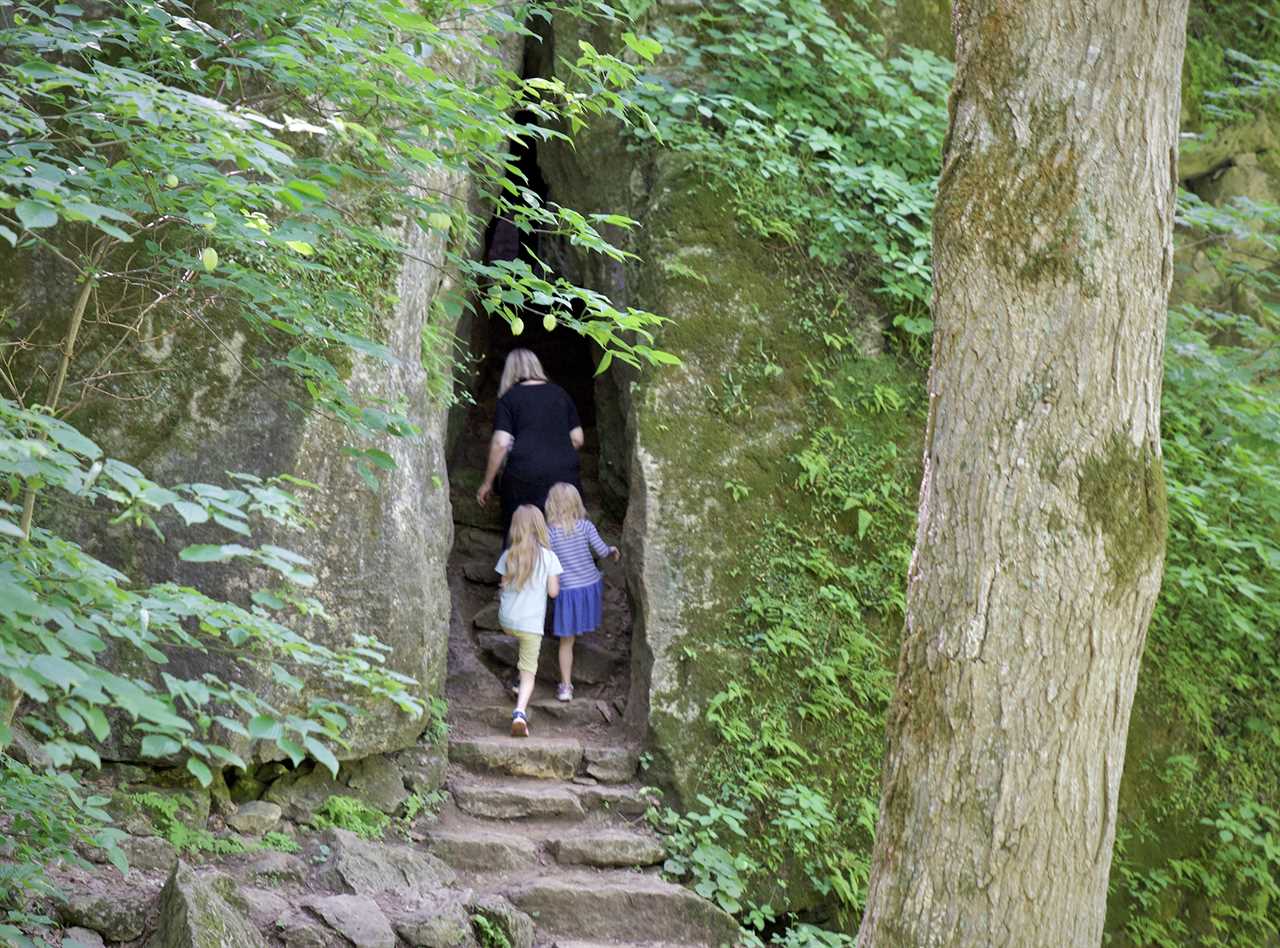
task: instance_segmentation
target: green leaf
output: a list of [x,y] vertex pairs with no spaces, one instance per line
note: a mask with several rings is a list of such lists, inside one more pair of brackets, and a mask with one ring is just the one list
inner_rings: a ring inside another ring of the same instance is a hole
[[315,760],[325,767],[336,780],[340,763],[330,750],[321,742],[308,736],[304,741],[305,748]]
[[31,661],[30,668],[50,682],[68,690],[83,683],[87,676],[83,669],[66,659],[51,655],[39,655]]
[[202,787],[209,787],[213,780],[213,775],[208,765],[196,757],[188,757],[186,763],[186,769],[195,777]]
[[248,733],[251,738],[267,740],[278,740],[283,733],[283,726],[277,719],[262,715],[258,715],[249,720]]
[[22,225],[30,230],[44,229],[55,226],[58,221],[58,213],[54,207],[42,201],[22,200],[14,207],[14,211]]
[[163,758],[168,757],[180,751],[182,746],[179,742],[170,736],[157,734],[151,734],[144,737],[141,744],[141,752],[144,757],[157,758]]
[[186,524],[190,525],[207,522],[209,518],[208,512],[203,506],[187,501],[178,500],[172,504],[173,509],[182,517]]

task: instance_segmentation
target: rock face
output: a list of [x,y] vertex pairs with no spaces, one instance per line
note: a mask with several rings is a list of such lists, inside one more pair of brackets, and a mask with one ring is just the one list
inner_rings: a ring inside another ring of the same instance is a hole
[[201,876],[184,863],[179,862],[161,894],[156,933],[147,944],[147,948],[260,948],[266,948],[266,943],[255,926],[226,900],[219,889],[220,876]]
[[[235,314],[211,313],[206,326],[147,324],[131,357],[146,369],[146,397],[90,398],[71,415],[111,455],[134,464],[158,481],[225,483],[228,470],[267,477],[287,472],[321,487],[306,493],[307,513],[315,526],[304,534],[256,532],[254,540],[277,543],[307,557],[318,580],[315,592],[333,621],[291,620],[298,631],[327,646],[347,645],[353,632],[374,633],[390,648],[387,667],[417,680],[416,694],[424,703],[442,692],[449,608],[444,564],[453,538],[443,447],[446,417],[423,358],[423,331],[433,299],[456,277],[445,266],[445,238],[411,224],[403,234],[409,249],[402,269],[374,277],[392,300],[371,333],[390,352],[390,362],[359,354],[337,367],[361,399],[400,405],[419,433],[378,444],[395,459],[397,469],[375,494],[365,486],[343,449],[353,438],[343,425],[290,402],[304,399],[294,381],[272,367],[279,354],[248,334]],[[300,695],[275,687],[268,667],[185,654],[168,670],[193,677],[209,672],[266,695],[282,711],[304,711],[311,700],[326,695],[360,708],[335,752],[347,760],[411,745],[424,729],[425,716],[402,712],[388,700],[367,698],[344,682],[307,677]],[[247,605],[248,593],[271,580],[236,566],[181,563],[172,554],[184,544],[215,539],[209,531],[165,522],[166,545],[136,545],[121,531],[104,525],[79,528],[75,522],[59,525],[95,553],[139,579],[188,584]],[[71,311],[65,293],[74,289],[52,260],[15,253],[0,256],[0,287],[6,300],[19,301],[13,315],[19,326],[44,326],[43,333],[58,332],[56,315]],[[455,195],[458,208],[466,208],[473,191],[464,174],[441,170],[420,183],[424,190]],[[478,74],[480,62],[436,61],[432,66],[463,76]],[[494,49],[508,64],[519,63],[519,40]],[[128,743],[109,749],[113,759],[141,759]],[[39,523],[55,525],[59,513],[41,510]],[[97,358],[91,338],[82,340],[85,360]],[[432,326],[446,339],[452,328],[436,318]],[[349,194],[345,200],[355,205],[370,198]]]
[[[769,497],[786,462],[804,439],[806,344],[796,326],[811,316],[802,297],[809,278],[803,261],[741,234],[728,198],[713,192],[703,177],[677,155],[627,146],[617,130],[593,126],[574,149],[547,146],[538,152],[553,198],[588,212],[623,211],[641,222],[626,245],[639,259],[626,265],[592,263],[567,250],[561,264],[569,275],[627,305],[641,307],[671,317],[657,337],[657,345],[679,357],[683,364],[631,375],[614,370],[598,383],[596,404],[618,406],[613,427],[601,422],[602,478],[610,458],[627,458],[628,498],[622,557],[636,613],[627,717],[631,724],[646,727],[654,760],[651,776],[675,789],[680,801],[692,801],[706,760],[719,741],[702,712],[746,656],[722,647],[728,614],[738,602],[746,579],[735,571],[756,539],[752,530],[738,527],[774,514]],[[611,48],[611,37],[577,35],[574,24],[558,19],[541,68],[554,71],[551,57],[585,39],[600,48]],[[762,364],[762,352],[771,360],[769,381],[759,381],[750,419],[740,413],[727,377],[749,385],[751,372]],[[645,29],[686,29],[685,6],[653,8]],[[852,318],[848,331],[866,341],[869,353],[884,344],[872,318]],[[656,71],[677,85],[697,79],[676,75],[677,65],[659,65]],[[871,307],[849,306],[855,312],[872,312]]]

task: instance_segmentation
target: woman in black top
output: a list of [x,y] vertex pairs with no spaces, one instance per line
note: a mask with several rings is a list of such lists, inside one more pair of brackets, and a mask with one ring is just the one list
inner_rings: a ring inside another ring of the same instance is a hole
[[477,493],[477,502],[483,507],[492,493],[495,479],[505,460],[506,464],[500,487],[503,521],[504,547],[514,511],[524,503],[543,508],[550,487],[560,481],[571,483],[581,491],[578,451],[583,445],[584,435],[573,400],[563,388],[549,381],[537,356],[527,349],[515,349],[507,356],[499,387],[499,398],[484,480]]

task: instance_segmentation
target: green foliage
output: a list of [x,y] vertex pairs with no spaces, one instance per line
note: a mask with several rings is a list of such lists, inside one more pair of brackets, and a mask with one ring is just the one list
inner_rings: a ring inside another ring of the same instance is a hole
[[[1280,662],[1276,636],[1280,626],[1280,512],[1274,497],[1280,478],[1280,420],[1275,409],[1280,392],[1280,325],[1274,308],[1280,277],[1268,263],[1280,259],[1280,209],[1249,204],[1212,208],[1186,194],[1181,217],[1213,267],[1214,278],[1198,290],[1203,302],[1176,306],[1170,314],[1165,377],[1164,446],[1169,498],[1170,532],[1163,591],[1152,621],[1135,710],[1135,731],[1159,721],[1165,737],[1154,749],[1138,735],[1131,739],[1125,779],[1141,787],[1142,800],[1123,827],[1113,884],[1113,913],[1122,913],[1125,935],[1137,945],[1214,945],[1261,944],[1276,937],[1280,874],[1280,839],[1276,815],[1280,782],[1273,760],[1280,745]],[[1249,313],[1215,307],[1253,300]]]
[[[76,846],[102,849],[113,864],[122,871],[127,871],[127,861],[117,845],[124,833],[107,825],[112,821],[105,808],[109,800],[103,796],[84,794],[77,782],[67,773],[37,773],[5,754],[0,754],[0,820],[6,842],[5,862],[0,863],[0,906],[21,906],[33,897],[52,894],[54,890],[43,876],[43,868],[60,862],[87,867]],[[0,936],[13,934],[0,923]]]
[[[330,0],[304,5],[271,0],[204,6],[149,0],[95,7],[0,0],[0,243],[19,270],[39,262],[55,275],[46,306],[5,311],[14,340],[0,347],[0,749],[7,743],[13,701],[58,768],[98,763],[98,747],[109,738],[140,743],[143,757],[180,762],[204,786],[223,768],[245,765],[216,735],[271,741],[297,765],[308,755],[336,773],[334,750],[354,709],[336,701],[313,699],[302,714],[283,714],[249,683],[168,673],[169,653],[199,651],[255,661],[284,692],[301,692],[301,669],[332,682],[334,690],[422,714],[410,680],[385,669],[385,647],[365,633],[340,650],[314,645],[289,627],[292,617],[328,618],[307,591],[315,582],[305,559],[253,537],[262,528],[307,529],[292,479],[231,475],[227,484],[160,485],[94,444],[95,399],[148,397],[135,363],[144,336],[226,354],[259,379],[279,368],[293,381],[281,397],[347,426],[352,462],[372,489],[395,468],[385,439],[417,434],[402,405],[357,394],[348,386],[353,360],[395,364],[383,340],[396,275],[406,262],[451,270],[454,293],[437,301],[437,315],[454,321],[483,282],[479,311],[510,319],[526,303],[556,310],[562,324],[595,340],[608,356],[633,365],[673,361],[649,345],[657,319],[523,264],[481,264],[473,259],[474,236],[494,209],[525,231],[555,234],[588,252],[623,258],[598,230],[630,221],[544,203],[521,176],[508,146],[518,138],[565,139],[595,115],[643,119],[621,96],[637,72],[621,60],[584,46],[562,69],[575,83],[520,78],[504,66],[498,49],[549,16],[612,16],[603,3],[471,4],[447,0],[423,9],[394,0]],[[56,508],[71,508],[162,541],[169,524],[207,525],[210,540],[180,551],[187,563],[247,563],[280,582],[235,605],[169,582],[145,586],[48,527]],[[230,844],[172,824],[183,848],[214,850]],[[72,364],[113,358],[106,387],[66,379],[98,373]],[[54,828],[33,824],[29,852],[63,844]],[[3,770],[0,785],[20,805],[32,783]],[[432,325],[423,347],[437,354],[448,330]],[[249,339],[242,357],[226,343],[234,333]],[[435,357],[436,383],[448,376],[449,360]],[[650,43],[631,37],[634,52],[652,57]],[[126,435],[124,448],[145,456],[148,448]],[[534,125],[517,124],[516,112],[534,115]]]
[[692,158],[699,172],[730,197],[741,225],[753,236],[790,245],[849,281],[869,272],[893,323],[910,336],[928,335],[930,224],[952,66],[934,53],[903,46],[889,55],[883,38],[867,30],[852,14],[865,11],[870,4],[860,2],[838,15],[818,0],[714,0],[684,22],[680,34],[661,28],[653,33],[681,69],[698,70],[700,84],[676,88],[658,83],[641,97],[665,142]]
[[263,835],[261,842],[261,848],[290,854],[299,852],[302,848],[295,838],[286,833],[278,831],[269,831]]
[[1274,63],[1280,46],[1280,13],[1273,5],[1235,0],[1196,0],[1189,9],[1186,54],[1184,62],[1182,96],[1187,127],[1198,131],[1214,125],[1229,125],[1275,106],[1277,89]]
[[317,810],[312,819],[312,825],[319,829],[332,827],[349,831],[365,839],[377,840],[382,838],[391,821],[387,815],[356,798],[342,795],[333,795]]
[[512,948],[510,941],[503,929],[487,917],[480,914],[472,914],[471,919],[472,926],[477,940],[482,948]]
[[910,549],[917,472],[915,444],[922,419],[923,393],[913,365],[892,359],[851,357],[838,325],[813,325],[803,330],[814,353],[825,352],[808,371],[810,436],[793,455],[786,480],[777,486],[779,513],[744,527],[759,538],[738,571],[747,586],[716,647],[743,655],[746,663],[708,703],[705,712],[721,744],[706,765],[705,792],[689,811],[652,817],[668,838],[667,870],[756,929],[772,922],[779,907],[818,897],[850,923],[862,901],[878,798],[884,712],[892,685],[890,651],[904,611],[903,580]]
[[437,789],[428,792],[418,791],[410,795],[404,802],[401,815],[398,820],[398,826],[406,830],[421,817],[435,818],[448,798],[447,792],[442,789]]

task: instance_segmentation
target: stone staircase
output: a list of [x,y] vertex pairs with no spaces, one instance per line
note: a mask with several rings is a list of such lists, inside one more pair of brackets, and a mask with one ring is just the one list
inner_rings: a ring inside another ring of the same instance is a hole
[[[637,782],[640,742],[625,726],[625,700],[629,686],[631,617],[622,573],[615,564],[601,564],[605,572],[605,616],[602,630],[576,643],[574,668],[575,700],[564,704],[553,699],[558,674],[553,637],[544,642],[535,694],[530,707],[530,738],[509,737],[512,697],[505,686],[516,658],[514,642],[496,629],[496,561],[501,547],[497,500],[482,509],[474,501],[493,406],[488,399],[474,405],[450,470],[456,539],[448,568],[453,602],[447,690],[450,706],[448,801],[426,836],[427,846],[482,900],[511,904],[534,921],[531,936],[513,938],[513,948],[716,948],[735,944],[739,929],[732,918],[688,889],[662,880],[663,843],[648,827],[643,816],[656,797]],[[608,520],[601,506],[596,433],[588,425],[582,470],[587,511],[610,543],[620,543],[622,524]]]
[[[661,840],[647,828],[643,815],[653,799],[635,780],[637,753],[632,747],[575,738],[567,725],[534,712],[533,721],[549,733],[525,739],[507,737],[489,724],[497,715],[482,709],[466,709],[459,733],[450,740],[450,800],[426,838],[430,849],[478,893],[504,897],[535,921],[533,944],[539,948],[586,948],[590,946],[648,946],[654,948],[734,945],[738,932],[733,919],[689,890],[662,880],[657,870],[665,855]],[[482,721],[492,733],[469,734]]]

